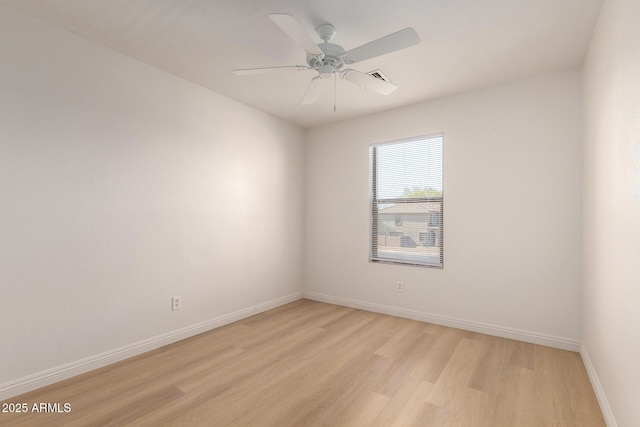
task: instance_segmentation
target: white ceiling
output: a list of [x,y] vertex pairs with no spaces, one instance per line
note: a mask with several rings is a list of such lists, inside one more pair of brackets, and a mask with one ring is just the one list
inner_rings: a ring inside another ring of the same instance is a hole
[[[304,127],[309,127],[453,94],[550,71],[579,66],[583,60],[602,0],[314,0],[0,0],[8,5],[190,81]],[[299,105],[309,81],[317,72],[289,70],[250,76],[237,76],[230,72],[236,68],[305,64],[305,53],[269,18],[269,14],[280,12],[293,14],[314,37],[317,25],[331,22],[338,32],[331,41],[349,49],[407,27],[414,27],[421,39],[420,45],[351,65],[355,69],[365,72],[379,69],[400,88],[388,97],[364,90],[344,80],[337,80],[337,112],[333,113],[333,86],[329,80],[317,104],[309,106]]]

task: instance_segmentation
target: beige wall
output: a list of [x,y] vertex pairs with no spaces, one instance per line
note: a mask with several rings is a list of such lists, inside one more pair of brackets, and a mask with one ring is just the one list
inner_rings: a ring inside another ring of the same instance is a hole
[[[572,70],[539,77],[313,129],[307,133],[305,292],[339,298],[340,302],[391,308],[394,313],[427,314],[466,322],[466,326],[491,325],[493,333],[507,330],[523,332],[518,338],[555,337],[576,347],[580,336],[581,274],[581,115],[580,72]],[[369,144],[440,132],[445,132],[444,270],[368,263],[369,221]],[[404,293],[398,293],[395,288],[396,281],[404,281]]]
[[[122,347],[186,328],[196,328],[204,322],[293,294],[299,297],[302,272],[304,132],[299,128],[95,44],[0,6],[0,344],[0,389],[15,380],[48,372],[83,360],[117,354]],[[183,297],[183,310],[172,312],[170,306],[173,294]]]
[[638,23],[640,4],[637,0],[605,0],[585,65],[584,90],[585,100],[584,199],[584,278],[583,352],[592,364],[592,380],[600,396],[603,409],[610,426],[640,426],[640,267],[640,29]]

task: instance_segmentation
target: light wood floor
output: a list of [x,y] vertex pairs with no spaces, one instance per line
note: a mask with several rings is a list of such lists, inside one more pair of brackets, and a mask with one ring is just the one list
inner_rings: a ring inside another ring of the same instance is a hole
[[572,352],[301,299],[290,304],[127,360],[12,399],[6,402],[71,403],[71,413],[0,414],[0,425],[125,426],[356,426],[509,426],[606,426],[579,355]]

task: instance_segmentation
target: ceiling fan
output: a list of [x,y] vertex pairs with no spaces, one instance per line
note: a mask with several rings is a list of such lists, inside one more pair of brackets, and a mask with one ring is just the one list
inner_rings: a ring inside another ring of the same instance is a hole
[[316,31],[323,42],[317,44],[291,14],[270,14],[271,19],[292,39],[304,49],[307,55],[306,65],[293,65],[255,68],[235,69],[233,73],[239,75],[248,75],[284,69],[311,70],[317,71],[318,75],[313,77],[302,99],[301,104],[306,105],[313,104],[317,99],[321,90],[321,81],[331,77],[340,77],[350,82],[384,95],[388,95],[397,89],[396,85],[388,81],[380,79],[369,74],[348,68],[342,68],[346,64],[352,64],[419,44],[420,40],[418,35],[413,28],[406,28],[349,50],[328,41],[337,33],[332,24],[323,24],[317,27]]

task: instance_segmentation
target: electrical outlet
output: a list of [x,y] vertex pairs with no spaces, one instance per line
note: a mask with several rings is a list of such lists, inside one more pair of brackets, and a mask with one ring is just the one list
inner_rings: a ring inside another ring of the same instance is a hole
[[403,282],[398,281],[396,285],[396,290],[399,292],[403,292],[404,290]]
[[177,310],[181,309],[182,305],[182,301],[180,296],[176,296],[172,297],[172,310]]

